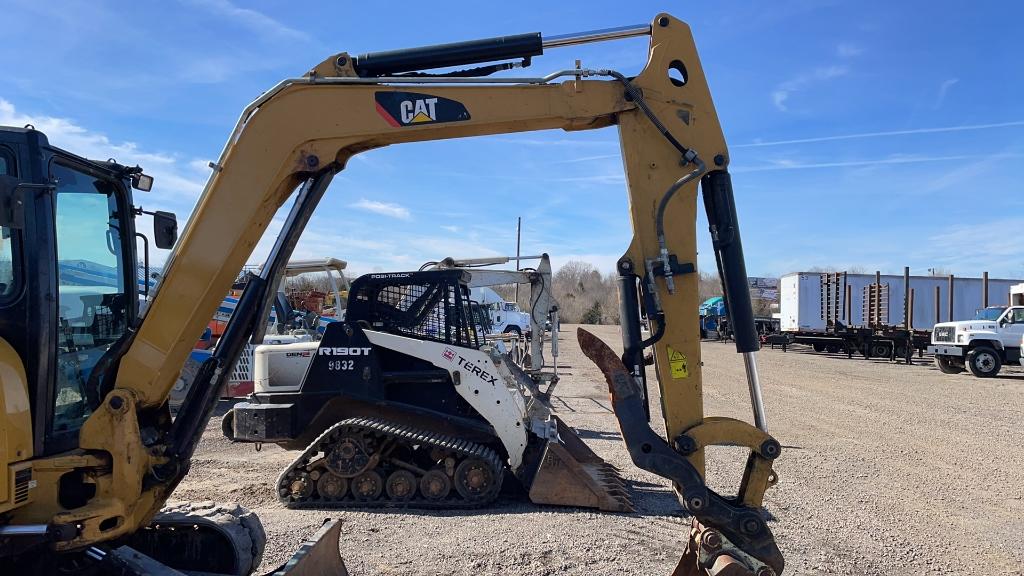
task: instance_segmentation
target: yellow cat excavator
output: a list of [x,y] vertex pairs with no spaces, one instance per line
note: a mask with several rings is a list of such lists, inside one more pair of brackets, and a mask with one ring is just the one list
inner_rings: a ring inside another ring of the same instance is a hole
[[[238,506],[167,504],[172,492],[185,475],[223,384],[246,341],[260,342],[270,298],[303,229],[331,181],[353,155],[385,146],[422,141],[554,129],[570,131],[617,127],[621,144],[634,238],[617,265],[624,351],[620,356],[584,330],[578,334],[583,349],[604,372],[624,441],[635,464],[672,482],[694,523],[677,574],[781,574],[784,561],[761,512],[763,494],[777,480],[771,466],[781,447],[767,432],[755,361],[757,347],[729,173],[729,155],[689,27],[665,13],[645,25],[550,37],[536,33],[377,53],[332,55],[303,75],[281,81],[244,110],[183,233],[177,238],[174,215],[153,212],[156,246],[176,244],[159,285],[141,314],[136,268],[137,255],[135,218],[146,212],[134,202],[132,188],[148,190],[153,182],[141,169],[81,158],[52,146],[33,128],[0,130],[0,565],[9,573],[73,573],[178,574],[181,570],[243,575],[257,569],[265,540],[259,520]],[[695,219],[699,183],[738,348],[746,365],[755,423],[703,415],[698,328]],[[214,355],[202,364],[176,418],[169,417],[168,398],[190,350],[280,206],[294,196],[294,202],[263,268],[249,283]],[[647,64],[637,77],[579,66],[540,77],[490,76],[496,72],[524,67],[549,48],[642,35],[651,36]],[[750,449],[738,495],[718,495],[703,482],[705,446],[738,445]],[[336,549],[339,531],[334,523],[298,551],[279,573],[345,573]],[[667,438],[650,429],[643,355],[653,348]],[[639,329],[642,311],[652,324],[646,340]]]

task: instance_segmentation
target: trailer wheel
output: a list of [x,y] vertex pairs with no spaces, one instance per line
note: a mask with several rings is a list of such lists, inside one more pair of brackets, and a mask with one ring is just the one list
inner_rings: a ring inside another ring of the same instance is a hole
[[814,351],[819,353],[825,351],[825,345],[822,343],[814,343],[813,342],[812,347]]
[[831,353],[836,353],[840,351],[840,345],[836,344],[828,344],[825,348],[826,352]]
[[983,378],[996,376],[1001,368],[1002,361],[997,351],[989,346],[978,346],[968,353],[967,364],[971,372],[974,376]]
[[871,356],[878,358],[890,358],[890,345],[883,343],[874,343],[871,348]]
[[945,374],[957,374],[962,373],[965,369],[964,367],[953,363],[949,357],[938,355],[934,357],[936,365],[941,372]]

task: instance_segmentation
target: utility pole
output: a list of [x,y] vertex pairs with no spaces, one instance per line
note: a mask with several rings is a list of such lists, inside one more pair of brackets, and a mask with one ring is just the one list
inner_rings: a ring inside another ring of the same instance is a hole
[[[516,247],[516,271],[520,270],[520,258],[521,236],[521,216],[517,218]],[[515,301],[517,305],[519,302],[519,284],[515,283]]]

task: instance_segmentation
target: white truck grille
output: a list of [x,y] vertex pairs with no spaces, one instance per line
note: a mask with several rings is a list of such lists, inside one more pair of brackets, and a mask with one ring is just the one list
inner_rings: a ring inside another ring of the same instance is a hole
[[933,334],[933,342],[942,342],[953,343],[955,336],[955,328],[951,326],[939,326],[934,329]]

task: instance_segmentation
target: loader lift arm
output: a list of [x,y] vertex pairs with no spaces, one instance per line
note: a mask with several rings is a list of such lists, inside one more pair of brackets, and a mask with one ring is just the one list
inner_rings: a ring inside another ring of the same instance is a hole
[[[301,77],[284,80],[244,110],[165,269],[164,278],[127,350],[116,364],[116,376],[104,382],[105,399],[82,428],[79,446],[89,454],[109,454],[111,467],[95,478],[96,494],[86,506],[68,512],[59,505],[55,492],[38,495],[26,517],[54,519],[54,523],[78,526],[78,537],[57,547],[72,550],[134,532],[151,518],[187,471],[190,457],[214,406],[216,391],[252,331],[267,287],[275,285],[304,225],[330,182],[353,155],[392,144],[552,129],[571,131],[618,126],[626,175],[634,237],[620,264],[626,366],[606,362],[603,369],[622,385],[615,404],[623,435],[635,459],[642,453],[657,461],[648,468],[673,480],[681,487],[684,505],[695,518],[720,532],[734,549],[751,558],[747,570],[765,566],[779,574],[783,558],[757,509],[771,476],[771,459],[753,449],[747,466],[755,469],[735,501],[709,493],[703,481],[703,447],[712,444],[751,445],[750,438],[766,434],[739,420],[703,418],[699,339],[696,327],[697,293],[695,232],[697,179],[716,184],[731,203],[727,169],[729,155],[689,26],[663,13],[648,26],[572,38],[530,39],[511,52],[494,51],[495,41],[461,47],[480,57],[468,57],[455,46],[372,55],[334,54]],[[647,66],[630,80],[614,71],[574,68],[539,78],[475,78],[420,75],[384,76],[435,67],[531,56],[544,47],[639,34],[651,35]],[[231,343],[204,364],[172,428],[142,435],[139,423],[164,406],[195,339],[200,334],[277,211],[301,184],[297,199],[260,275],[243,297],[221,342]],[[633,362],[645,346],[653,346],[669,443],[655,444],[644,418],[621,402],[644,381]],[[730,226],[712,232],[736,327],[742,325],[742,260],[720,248],[739,238]],[[637,283],[654,321],[655,336],[646,342],[638,339]],[[61,455],[39,463],[59,472],[81,464]],[[393,62],[420,60],[404,67]],[[702,566],[716,559],[705,554]]]
[[[427,262],[422,268],[431,267],[435,269],[469,269],[472,273],[468,286],[471,288],[496,286],[506,284],[530,284],[530,364],[529,369],[538,376],[545,363],[543,349],[545,321],[551,312],[555,301],[552,294],[552,273],[549,255],[545,253],[540,255],[519,257],[519,260],[539,260],[535,268],[510,270],[485,268],[490,265],[505,264],[515,258],[505,257],[459,259],[448,257],[438,262]],[[558,347],[557,330],[553,330],[552,347],[553,363],[557,364]],[[548,378],[557,380],[557,366],[554,366],[555,372]]]

